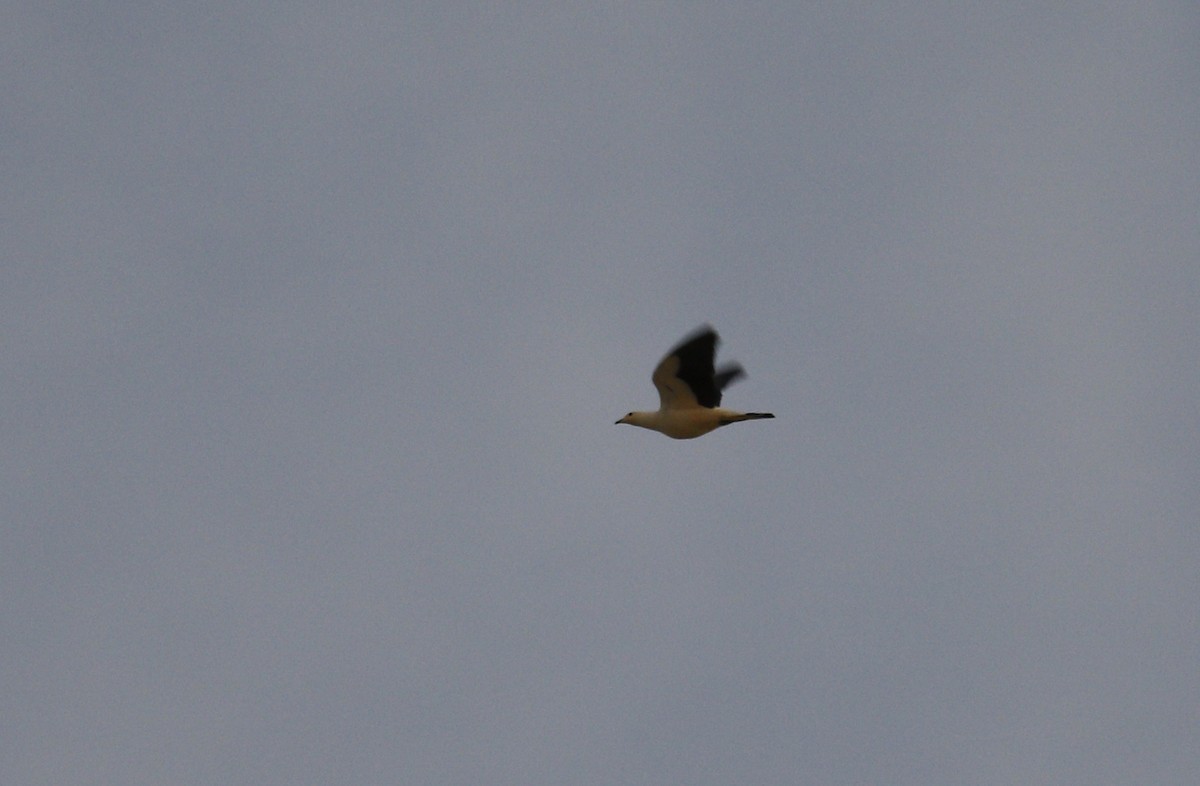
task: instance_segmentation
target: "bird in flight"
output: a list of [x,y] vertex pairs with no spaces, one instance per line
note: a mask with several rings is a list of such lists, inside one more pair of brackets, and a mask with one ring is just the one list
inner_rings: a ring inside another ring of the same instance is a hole
[[746,374],[740,365],[733,363],[724,366],[719,370],[714,370],[714,358],[718,335],[711,326],[705,325],[686,338],[660,361],[651,378],[660,396],[660,408],[656,411],[637,411],[626,414],[615,424],[629,424],[656,431],[675,439],[689,439],[701,436],[722,426],[741,421],[774,418],[772,413],[747,413],[721,408],[722,389]]

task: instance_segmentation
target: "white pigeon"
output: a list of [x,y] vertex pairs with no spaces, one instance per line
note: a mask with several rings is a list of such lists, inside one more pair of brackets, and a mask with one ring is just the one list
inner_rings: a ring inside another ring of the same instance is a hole
[[714,371],[714,358],[718,335],[711,326],[705,325],[684,340],[661,361],[653,372],[652,380],[660,396],[660,410],[630,412],[615,423],[628,424],[656,431],[675,439],[689,439],[701,436],[722,426],[736,422],[775,417],[770,413],[746,413],[720,408],[722,389],[746,373],[739,364],[728,364],[718,371]]

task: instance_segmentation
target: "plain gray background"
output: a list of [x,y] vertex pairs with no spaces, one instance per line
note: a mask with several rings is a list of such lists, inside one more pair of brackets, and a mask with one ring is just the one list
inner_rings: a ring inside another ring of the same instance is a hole
[[[0,781],[6,784],[1193,784],[1200,778],[1200,12],[1193,2],[950,3],[9,3],[2,24],[0,438]],[[685,443],[612,423],[627,410],[657,406],[649,371],[671,344],[708,321],[750,376],[727,391],[726,405],[778,414]]]

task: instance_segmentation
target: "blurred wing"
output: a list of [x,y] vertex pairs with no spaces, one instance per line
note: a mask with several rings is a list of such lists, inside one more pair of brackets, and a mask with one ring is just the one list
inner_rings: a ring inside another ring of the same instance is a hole
[[652,380],[660,396],[660,405],[663,410],[698,408],[700,405],[690,386],[680,379],[678,375],[680,360],[678,356],[672,354],[663,359],[653,373]]
[[718,339],[717,333],[710,326],[704,326],[698,332],[687,338],[675,348],[659,363],[652,376],[652,380],[660,396],[660,402],[663,409],[716,408],[721,402],[721,389],[743,373],[740,367],[735,365],[724,368],[719,376],[715,374],[713,360]]

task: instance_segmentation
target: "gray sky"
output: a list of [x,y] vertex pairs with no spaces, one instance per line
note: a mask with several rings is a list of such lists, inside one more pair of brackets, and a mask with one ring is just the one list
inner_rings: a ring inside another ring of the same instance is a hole
[[[883,4],[327,4],[15,3],[0,29],[3,166],[0,212],[0,520],[0,782],[7,784],[1192,784],[1200,775],[1200,55],[1200,13],[1194,3],[955,3]],[[751,376],[726,392],[726,405],[778,415],[682,443],[612,421],[658,402],[648,376],[664,350],[704,321]]]

